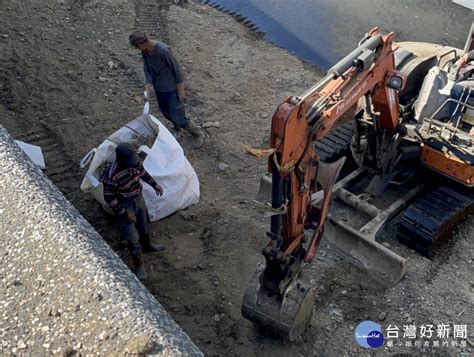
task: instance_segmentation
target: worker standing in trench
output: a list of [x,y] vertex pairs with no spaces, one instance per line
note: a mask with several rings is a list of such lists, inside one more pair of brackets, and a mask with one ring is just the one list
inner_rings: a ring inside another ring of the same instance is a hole
[[143,57],[145,80],[146,80],[145,89],[148,98],[150,98],[152,88],[154,89],[161,113],[169,120],[173,123],[175,137],[180,138],[183,129],[187,129],[193,137],[192,143],[194,148],[199,148],[203,145],[204,139],[204,135],[197,125],[191,120],[186,117],[184,108],[185,92],[182,69],[178,62],[171,52],[168,46],[161,42],[149,39],[147,35],[142,31],[136,29],[129,37],[130,44],[135,48],[141,51]]
[[103,179],[104,191],[104,199],[114,212],[118,218],[118,222],[122,237],[127,243],[137,271],[137,277],[141,280],[147,279],[147,275],[145,270],[142,252],[156,252],[164,250],[165,246],[152,243],[148,227],[148,218],[146,208],[142,194],[142,185],[140,180],[143,180],[154,188],[158,196],[163,195],[163,189],[148,173],[144,168],[134,147],[128,143],[121,143],[116,148],[116,159],[111,166]]

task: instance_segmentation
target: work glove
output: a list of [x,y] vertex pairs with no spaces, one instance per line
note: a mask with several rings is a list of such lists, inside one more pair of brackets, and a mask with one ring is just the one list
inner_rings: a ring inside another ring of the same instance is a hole
[[163,192],[163,188],[159,185],[157,185],[155,189],[157,197],[158,196],[162,196]]

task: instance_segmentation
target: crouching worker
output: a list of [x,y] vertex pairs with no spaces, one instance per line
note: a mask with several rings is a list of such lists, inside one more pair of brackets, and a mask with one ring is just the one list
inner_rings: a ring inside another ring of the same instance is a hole
[[104,199],[114,212],[118,218],[118,222],[123,240],[127,241],[128,247],[132,256],[137,272],[137,277],[141,280],[146,279],[147,275],[144,266],[142,252],[157,252],[166,249],[161,245],[153,244],[150,239],[148,224],[148,218],[145,203],[142,194],[142,185],[140,180],[144,180],[154,188],[158,197],[163,194],[162,188],[148,173],[144,168],[133,146],[127,143],[121,143],[116,148],[116,159],[109,169],[103,180],[104,190]]

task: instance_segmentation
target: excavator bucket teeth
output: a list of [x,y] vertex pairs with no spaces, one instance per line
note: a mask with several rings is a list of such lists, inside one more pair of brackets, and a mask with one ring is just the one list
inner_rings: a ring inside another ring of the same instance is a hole
[[242,304],[242,314],[245,318],[270,331],[282,337],[292,341],[299,337],[306,329],[311,320],[314,305],[315,295],[314,290],[297,278],[290,284],[283,295],[278,294],[265,288],[260,285],[260,277],[263,273],[266,265],[260,262],[246,290]]

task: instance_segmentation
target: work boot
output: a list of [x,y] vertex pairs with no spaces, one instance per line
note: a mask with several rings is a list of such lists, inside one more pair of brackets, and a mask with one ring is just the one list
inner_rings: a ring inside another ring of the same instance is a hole
[[149,234],[144,235],[140,236],[140,243],[142,247],[142,251],[145,253],[156,252],[164,251],[165,250],[165,246],[160,244],[156,244],[151,241],[151,238]]
[[193,137],[192,142],[193,148],[198,149],[203,146],[204,140],[204,136],[202,132],[198,126],[191,120],[189,120],[189,125],[187,129],[191,134]]
[[172,133],[175,139],[178,140],[182,137],[183,131],[183,129],[176,127],[175,126],[172,130]]
[[136,269],[136,275],[139,279],[140,280],[146,280],[147,278],[148,277],[144,267],[144,260],[142,255],[141,254],[137,257],[134,256],[133,259]]

